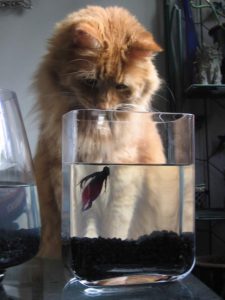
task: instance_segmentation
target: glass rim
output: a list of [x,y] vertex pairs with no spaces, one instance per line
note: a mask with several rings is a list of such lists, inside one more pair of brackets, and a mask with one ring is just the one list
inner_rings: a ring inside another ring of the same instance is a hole
[[4,94],[8,96],[7,97],[8,99],[1,98],[0,101],[7,101],[12,99],[16,99],[17,97],[16,92],[12,90],[5,88],[0,88],[0,96]]
[[[159,119],[157,120],[158,121],[154,120],[155,123],[165,123],[174,122],[179,119],[184,118],[194,118],[194,114],[181,112],[161,112],[147,111],[143,111],[123,110],[112,110],[114,109],[105,110],[93,108],[94,109],[89,108],[87,109],[80,109],[72,110],[64,114],[63,115],[63,121],[71,115],[78,115],[79,112],[90,112],[92,111],[100,114],[102,113],[103,115],[107,113],[114,113],[118,114],[127,113],[144,114],[148,115],[147,114],[151,115],[158,116]],[[161,116],[176,116],[180,117],[178,119],[164,120],[159,117]],[[107,120],[109,121],[117,121],[126,122],[126,120],[114,120]],[[89,119],[88,118],[84,120],[89,120]],[[90,119],[91,122],[93,120],[91,119]]]

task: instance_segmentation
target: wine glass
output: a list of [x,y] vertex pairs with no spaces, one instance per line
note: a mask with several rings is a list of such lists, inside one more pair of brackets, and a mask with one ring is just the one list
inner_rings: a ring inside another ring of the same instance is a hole
[[40,217],[37,193],[33,170],[32,160],[28,142],[20,110],[15,92],[4,89],[0,89],[0,281],[3,281],[5,269],[22,263],[34,257],[38,251],[40,242]]
[[62,210],[62,222],[63,254],[66,265],[81,284],[91,287],[102,287],[153,284],[178,280],[189,274],[193,267],[195,260],[194,213],[194,115],[179,113],[166,113],[90,110],[76,110],[65,114],[63,118],[62,147],[63,187]]

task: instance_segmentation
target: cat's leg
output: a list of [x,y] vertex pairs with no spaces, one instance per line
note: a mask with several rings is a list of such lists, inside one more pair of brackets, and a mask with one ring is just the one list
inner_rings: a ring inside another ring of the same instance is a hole
[[143,171],[142,167],[138,167],[131,169],[131,167],[125,166],[117,166],[115,170],[110,170],[110,191],[109,196],[108,203],[103,213],[103,217],[102,230],[101,235],[106,238],[120,238],[125,239],[128,237],[128,233],[136,205],[136,203],[141,196],[142,198],[140,186],[142,182],[143,176]]
[[82,215],[84,219],[83,222],[83,235],[84,237],[95,238],[99,236],[99,231],[98,229],[99,225],[98,223],[99,219],[99,215],[98,211],[95,208],[90,211],[86,211],[82,212]]
[[154,231],[159,231],[163,230],[172,231],[177,233],[188,232],[194,232],[194,183],[193,185],[194,177],[194,166],[182,166],[179,168],[176,166],[168,166],[164,167],[158,166],[152,166],[150,170],[147,167],[146,180],[143,189],[144,193],[143,198],[137,204],[128,237],[131,238],[137,238],[142,235],[149,234]]
[[155,224],[156,230],[171,230],[178,233],[179,227],[179,209],[180,205],[179,200],[180,191],[179,182],[179,172],[178,168],[174,166],[170,166],[162,167],[155,166],[147,175],[148,179],[147,186],[147,192],[146,199],[150,204],[155,214]]
[[137,238],[142,235],[149,234],[154,231],[167,230],[171,230],[178,233],[179,227],[179,170],[175,167],[170,167],[152,166],[145,168],[146,172],[145,181],[143,185],[143,198],[137,204],[129,232],[129,238]]
[[182,219],[183,221],[181,225],[181,231],[184,232],[194,232],[195,220],[195,200],[194,202],[195,196],[195,184],[194,186],[195,178],[195,170],[194,165],[191,165],[187,166],[183,166],[183,180],[185,184],[184,183],[183,192],[183,206],[182,208],[183,212]]
[[[61,228],[60,215],[59,204],[57,205],[55,198],[54,189],[60,182],[56,182],[53,189],[50,173],[49,161],[46,149],[46,145],[43,141],[39,141],[37,152],[36,156],[34,160],[34,166],[37,185],[39,201],[40,206],[41,222],[41,241],[40,250],[38,255],[44,257],[56,257],[60,256],[61,251],[60,232]],[[60,193],[60,191],[57,192]]]

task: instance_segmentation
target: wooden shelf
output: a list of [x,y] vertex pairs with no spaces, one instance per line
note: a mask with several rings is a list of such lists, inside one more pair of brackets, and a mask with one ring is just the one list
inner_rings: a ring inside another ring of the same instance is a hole
[[210,96],[218,97],[225,96],[225,84],[218,85],[212,84],[202,85],[204,84],[192,84],[185,90],[185,94],[189,97],[203,97],[207,99],[207,97],[212,97]]

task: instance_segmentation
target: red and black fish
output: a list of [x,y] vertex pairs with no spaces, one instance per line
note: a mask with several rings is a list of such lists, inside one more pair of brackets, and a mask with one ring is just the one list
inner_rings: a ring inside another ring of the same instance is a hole
[[[109,177],[110,171],[109,167],[105,166],[102,171],[96,172],[89,175],[85,177],[81,180],[79,184],[81,189],[83,189],[82,196],[82,211],[88,210],[92,205],[92,202],[97,199],[101,192],[102,191],[103,183],[105,183],[105,188],[106,190],[107,180],[108,175]],[[84,186],[89,179],[91,179],[88,184]]]

